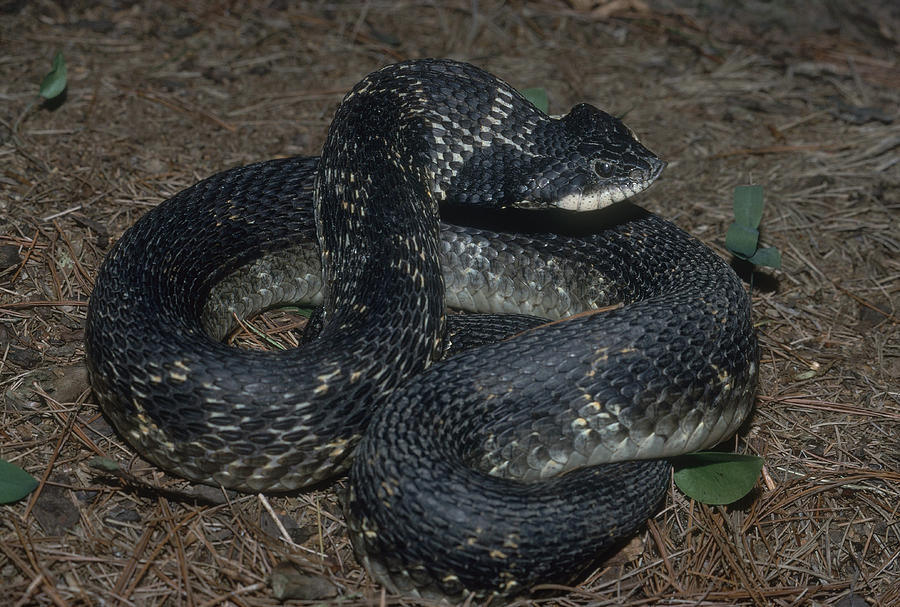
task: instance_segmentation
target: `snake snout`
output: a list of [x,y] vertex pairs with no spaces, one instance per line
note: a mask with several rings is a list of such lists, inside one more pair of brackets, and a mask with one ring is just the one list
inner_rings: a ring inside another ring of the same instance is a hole
[[[647,164],[649,165],[647,169],[644,169],[643,173],[648,181],[652,182],[659,177],[667,165],[667,162],[655,156],[654,156],[648,160]],[[632,178],[635,178],[635,171],[632,171]]]
[[646,184],[643,189],[647,187],[655,181],[661,174],[668,163],[655,156],[644,156],[643,166],[639,166],[631,169],[627,175],[627,179],[634,184]]

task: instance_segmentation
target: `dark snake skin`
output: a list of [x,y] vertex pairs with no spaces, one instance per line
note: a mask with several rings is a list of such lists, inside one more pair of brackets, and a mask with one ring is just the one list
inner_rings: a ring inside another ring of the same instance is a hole
[[[158,466],[195,481],[249,491],[293,490],[331,478],[352,466],[346,510],[351,540],[365,567],[390,589],[428,596],[513,596],[540,582],[565,579],[650,517],[666,486],[670,469],[665,462],[622,460],[662,458],[712,445],[732,434],[751,408],[759,358],[746,293],[727,263],[678,228],[627,203],[597,212],[648,187],[664,166],[620,121],[590,106],[580,105],[558,120],[543,115],[506,84],[468,64],[424,59],[390,66],[368,76],[347,95],[337,112],[320,159],[283,159],[225,171],[182,192],[145,215],[114,245],[100,271],[88,310],[86,345],[89,374],[100,405],[126,439]],[[237,318],[289,301],[322,305],[319,333],[303,347],[279,353],[230,348],[220,342]],[[503,322],[482,315],[447,322],[446,305],[478,313],[526,313]],[[474,211],[481,228],[440,224],[438,203],[453,217]],[[509,337],[442,360],[444,352]],[[479,327],[488,337],[465,338],[460,326]],[[591,312],[614,302],[624,304],[613,311]]]

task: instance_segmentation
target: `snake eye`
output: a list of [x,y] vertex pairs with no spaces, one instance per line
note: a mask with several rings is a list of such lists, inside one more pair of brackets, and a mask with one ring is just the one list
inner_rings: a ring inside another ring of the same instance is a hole
[[602,178],[607,178],[612,177],[615,171],[615,167],[612,163],[605,161],[596,161],[592,163],[592,168],[595,173]]

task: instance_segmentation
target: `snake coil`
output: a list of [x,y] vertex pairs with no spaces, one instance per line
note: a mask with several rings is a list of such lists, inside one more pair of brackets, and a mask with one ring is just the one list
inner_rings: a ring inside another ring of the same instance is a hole
[[[584,104],[558,119],[545,116],[502,81],[470,65],[444,60],[419,60],[388,66],[359,82],[339,106],[320,157],[276,160],[224,171],[180,193],[143,216],[113,247],[100,270],[88,309],[86,351],[91,382],[102,409],[132,446],[161,467],[192,480],[248,491],[294,490],[328,479],[352,467],[346,506],[349,533],[358,557],[372,574],[391,589],[429,596],[512,596],[544,581],[566,579],[649,517],[666,487],[670,467],[658,459],[712,445],[732,433],[751,409],[758,355],[746,292],[730,268],[710,250],[660,218],[624,203],[599,211],[648,187],[664,166],[617,118]],[[297,302],[322,305],[321,330],[306,346],[277,353],[231,348],[221,342],[238,318],[272,306]],[[476,326],[491,343],[439,360],[462,326]],[[479,210],[481,227],[440,223],[439,204],[446,214]],[[483,315],[444,316],[447,305]],[[582,211],[574,224],[558,210]],[[512,222],[523,222],[522,232],[508,231]]]

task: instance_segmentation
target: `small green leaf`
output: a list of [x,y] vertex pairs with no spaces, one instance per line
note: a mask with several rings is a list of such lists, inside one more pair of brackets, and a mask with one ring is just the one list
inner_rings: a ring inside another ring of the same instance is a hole
[[777,248],[771,247],[759,248],[753,255],[748,258],[748,261],[754,264],[762,266],[771,267],[777,269],[781,269],[781,255]]
[[89,460],[89,465],[97,469],[109,472],[117,472],[121,470],[121,468],[118,462],[109,458],[102,457],[94,457]]
[[316,312],[316,308],[312,307],[300,306],[285,306],[284,309],[295,313],[308,319]]
[[549,104],[547,91],[543,88],[527,88],[520,91],[524,97],[542,112],[546,113],[548,112]]
[[726,235],[726,247],[731,251],[741,257],[748,258],[755,254],[757,250],[759,236],[759,232],[755,229],[735,222],[731,224]]
[[752,490],[759,476],[763,463],[763,459],[756,456],[715,452],[701,452],[678,457],[673,460],[675,467],[674,480],[679,489],[688,496],[700,502],[708,504],[728,504],[736,501]]
[[754,229],[758,228],[762,217],[763,205],[763,187],[759,185],[752,185],[748,186],[737,186],[734,191],[733,202],[734,200],[734,208],[735,222],[741,225]]
[[734,191],[734,210],[735,220],[729,228],[726,237],[726,247],[737,256],[746,260],[753,264],[779,269],[781,265],[781,253],[773,247],[758,249],[759,234],[758,227],[761,220],[763,208],[763,187],[758,185],[736,187]]
[[0,459],[0,503],[6,504],[17,501],[25,497],[38,486],[38,481],[33,477],[22,469],[4,460]]
[[61,94],[66,87],[67,83],[67,67],[61,50],[54,57],[51,70],[44,78],[40,87],[40,95],[46,99],[52,99]]

